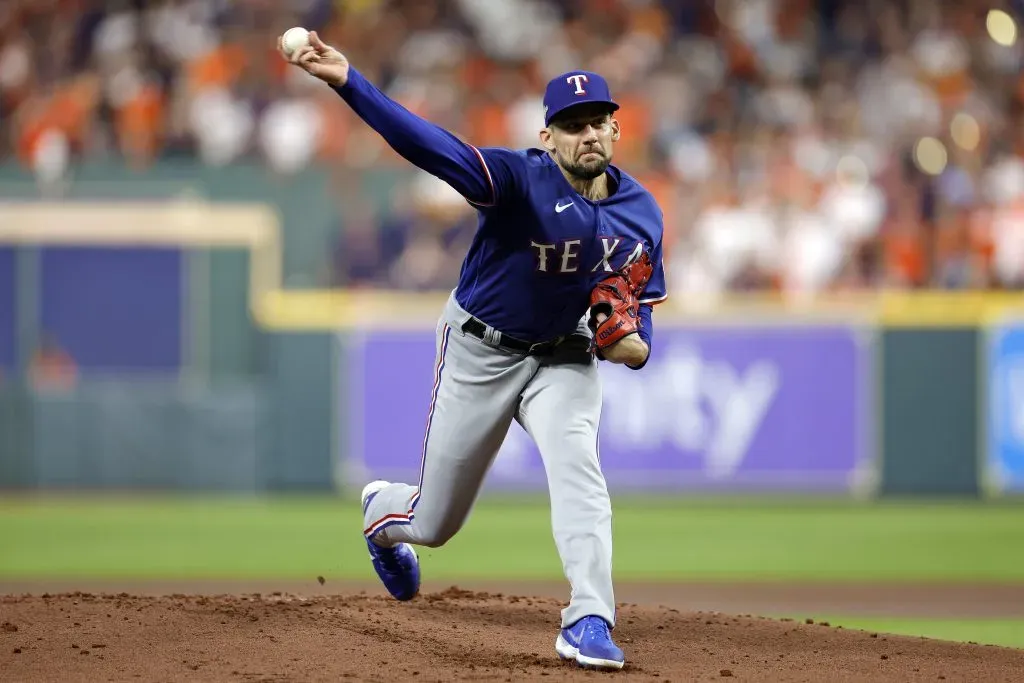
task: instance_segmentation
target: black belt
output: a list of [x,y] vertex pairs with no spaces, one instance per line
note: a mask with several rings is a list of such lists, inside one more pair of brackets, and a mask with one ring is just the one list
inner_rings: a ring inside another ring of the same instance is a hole
[[[500,334],[498,347],[513,351],[530,355],[542,355],[550,353],[557,346],[564,341],[565,337],[558,337],[548,341],[533,343],[518,339],[504,334]],[[475,318],[471,318],[461,327],[464,331],[482,340],[487,341],[485,336],[487,327],[483,322]]]

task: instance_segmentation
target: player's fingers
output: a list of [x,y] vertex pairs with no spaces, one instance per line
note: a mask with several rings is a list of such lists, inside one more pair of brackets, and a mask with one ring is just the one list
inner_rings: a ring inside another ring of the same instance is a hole
[[297,49],[291,54],[291,62],[301,65],[313,60],[310,58],[314,57],[318,58],[317,54],[312,46],[306,45]]
[[323,56],[333,58],[337,58],[340,53],[333,47],[323,42],[315,32],[311,32],[310,44],[313,45],[317,52]]

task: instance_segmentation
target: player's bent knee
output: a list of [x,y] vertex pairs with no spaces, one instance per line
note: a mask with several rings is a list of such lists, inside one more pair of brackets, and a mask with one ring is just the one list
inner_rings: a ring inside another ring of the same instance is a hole
[[438,534],[426,536],[420,541],[420,545],[432,548],[437,548],[441,547],[451,539],[454,534]]
[[449,541],[459,530],[459,526],[453,525],[438,525],[420,530],[420,539],[419,544],[431,548],[439,548]]
[[451,537],[429,537],[421,541],[420,545],[430,548],[439,548],[443,546]]

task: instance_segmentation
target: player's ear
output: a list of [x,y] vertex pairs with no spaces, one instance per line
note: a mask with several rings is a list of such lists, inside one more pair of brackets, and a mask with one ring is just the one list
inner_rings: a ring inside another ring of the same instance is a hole
[[552,138],[552,134],[549,128],[544,128],[539,131],[539,139],[544,149],[550,152],[552,152],[556,149]]
[[620,137],[620,125],[618,120],[613,117],[610,121],[612,133],[612,141],[618,141]]

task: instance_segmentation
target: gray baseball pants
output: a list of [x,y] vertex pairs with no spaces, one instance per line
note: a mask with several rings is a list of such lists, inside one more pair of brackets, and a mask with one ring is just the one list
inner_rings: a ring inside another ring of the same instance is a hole
[[[394,483],[380,490],[365,511],[364,533],[380,546],[389,547],[400,542],[437,548],[454,536],[466,521],[488,470],[515,418],[536,443],[543,461],[549,488],[553,537],[571,590],[569,605],[562,612],[563,628],[588,615],[597,615],[615,625],[615,606],[612,582],[611,505],[605,479],[600,467],[597,441],[602,399],[598,361],[590,355],[557,350],[549,356],[533,356],[506,350],[463,331],[463,324],[472,318],[451,295],[436,331],[436,361],[418,485]],[[585,324],[581,321],[578,333],[590,337]]]

